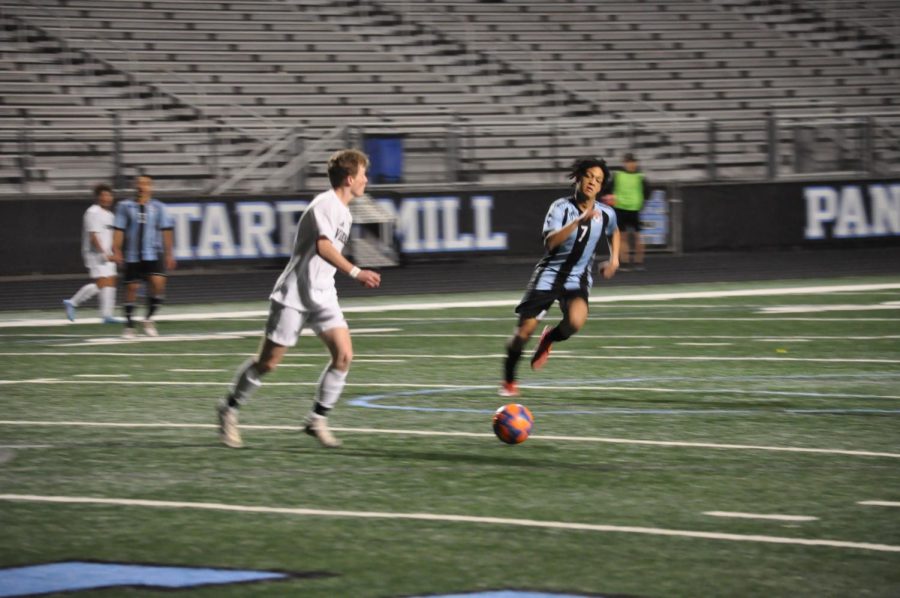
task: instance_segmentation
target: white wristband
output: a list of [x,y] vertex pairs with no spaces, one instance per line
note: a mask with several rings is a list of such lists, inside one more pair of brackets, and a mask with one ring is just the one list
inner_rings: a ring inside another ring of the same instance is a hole
[[349,276],[352,278],[356,279],[361,271],[359,267],[355,266],[353,266],[349,272]]

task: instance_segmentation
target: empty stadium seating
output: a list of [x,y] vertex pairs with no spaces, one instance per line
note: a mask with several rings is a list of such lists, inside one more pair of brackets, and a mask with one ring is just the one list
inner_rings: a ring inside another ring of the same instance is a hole
[[[299,150],[310,162],[301,174],[310,187],[325,184],[321,165],[330,150],[368,134],[394,134],[405,138],[405,181],[558,182],[563,165],[575,154],[600,153],[616,158],[635,149],[654,176],[679,181],[707,177],[713,160],[717,177],[759,177],[767,172],[766,118],[772,111],[789,119],[804,113],[871,113],[870,130],[884,131],[887,141],[874,147],[874,159],[889,168],[896,166],[897,50],[883,41],[896,31],[900,1],[802,3],[772,0],[638,0],[631,2],[428,0],[337,1],[313,0],[230,1],[224,0],[12,0],[3,2],[0,125],[0,190],[75,190],[116,171],[127,177],[146,167],[166,189],[260,190],[293,177],[284,167]],[[455,164],[448,168],[448,147],[458,147]],[[852,20],[853,31],[869,33],[850,38],[844,25]],[[790,168],[792,158],[781,150],[778,160]],[[781,134],[789,145],[793,128]]]

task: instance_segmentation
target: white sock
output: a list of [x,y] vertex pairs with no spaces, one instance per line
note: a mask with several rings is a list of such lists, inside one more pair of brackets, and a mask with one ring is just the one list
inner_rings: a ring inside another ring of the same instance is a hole
[[102,318],[108,318],[113,317],[115,306],[116,286],[110,286],[100,289],[100,295],[99,299],[100,309],[100,314]]
[[338,400],[345,385],[348,371],[342,371],[335,368],[331,364],[322,371],[315,396],[316,403],[326,410],[334,407]]
[[237,373],[231,391],[231,396],[240,404],[247,402],[261,385],[260,377],[256,367],[256,362],[252,357],[242,364]]
[[74,306],[78,306],[98,294],[99,290],[98,286],[94,283],[89,283],[80,288],[72,297],[70,301]]

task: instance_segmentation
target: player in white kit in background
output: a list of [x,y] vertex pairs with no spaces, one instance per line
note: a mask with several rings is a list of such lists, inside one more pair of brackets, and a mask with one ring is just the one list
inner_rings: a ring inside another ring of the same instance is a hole
[[117,271],[112,250],[114,215],[112,210],[114,199],[112,188],[108,185],[100,183],[93,188],[95,203],[85,211],[83,218],[82,243],[81,253],[86,267],[93,282],[84,285],[70,298],[62,301],[69,321],[75,321],[76,308],[99,294],[99,310],[103,323],[116,323],[120,322],[114,317]]
[[320,375],[312,408],[305,421],[305,432],[317,438],[324,447],[338,447],[340,443],[327,427],[327,415],[337,402],[344,387],[352,358],[352,343],[349,329],[338,302],[334,279],[337,270],[351,277],[367,288],[378,288],[381,278],[378,272],[358,268],[340,253],[349,237],[352,218],[348,205],[353,199],[362,195],[368,181],[366,172],[369,162],[365,154],[357,150],[344,149],[330,156],[327,167],[331,189],[316,196],[299,220],[291,259],[278,279],[270,296],[270,308],[263,341],[258,355],[242,364],[226,397],[217,407],[221,441],[227,446],[238,449],[243,446],[238,426],[238,410],[261,385],[261,378],[276,368],[289,348],[296,344],[303,327],[310,327],[328,348],[332,359]]

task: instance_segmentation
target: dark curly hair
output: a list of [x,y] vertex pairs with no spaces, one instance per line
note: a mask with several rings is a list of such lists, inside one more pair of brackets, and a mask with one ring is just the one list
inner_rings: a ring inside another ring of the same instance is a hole
[[597,157],[581,157],[575,159],[570,166],[570,170],[567,176],[577,184],[585,175],[588,170],[594,167],[600,167],[603,173],[603,186],[598,194],[603,194],[607,192],[612,183],[610,170],[604,159]]
[[99,197],[101,193],[106,192],[113,193],[113,189],[109,184],[103,183],[97,183],[93,188],[93,193],[94,197]]

